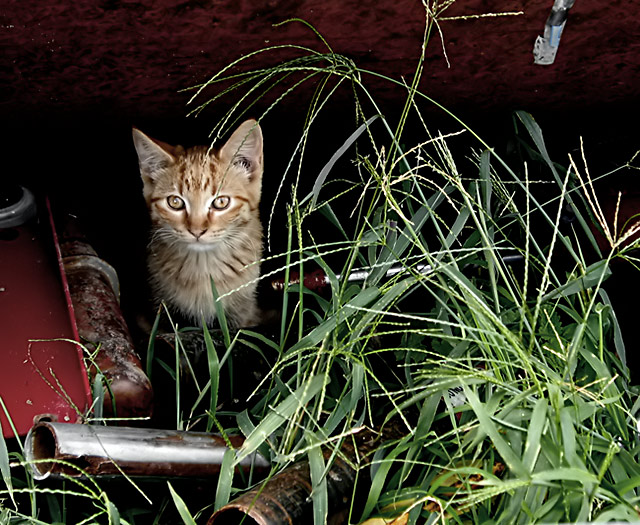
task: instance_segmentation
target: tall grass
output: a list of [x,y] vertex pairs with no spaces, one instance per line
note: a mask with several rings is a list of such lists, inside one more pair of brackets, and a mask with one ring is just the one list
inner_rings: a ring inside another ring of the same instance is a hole
[[[327,447],[339,455],[341,443],[368,428],[380,433],[380,446],[367,464],[360,466],[353,499],[348,522],[357,524],[377,517],[406,519],[406,523],[541,523],[638,519],[639,476],[636,390],[630,385],[624,340],[605,287],[613,259],[631,257],[633,246],[609,230],[611,250],[604,254],[597,248],[590,225],[602,221],[584,160],[569,158],[563,168],[549,157],[541,129],[529,114],[517,111],[514,118],[523,157],[508,161],[458,119],[418,90],[428,38],[439,27],[437,16],[447,4],[425,3],[427,18],[424,46],[411,82],[385,79],[396,86],[403,105],[396,121],[387,120],[366,80],[380,74],[364,70],[322,41],[324,52],[290,45],[296,57],[268,68],[237,70],[253,57],[244,57],[197,88],[197,113],[227,95],[235,101],[211,134],[218,137],[257,107],[267,107],[261,119],[266,123],[279,102],[310,82],[315,86],[299,141],[291,155],[274,207],[287,207],[287,250],[269,257],[277,269],[262,276],[285,275],[281,325],[272,338],[256,330],[205,332],[209,377],[202,383],[188,366],[197,391],[194,399],[183,399],[176,384],[176,426],[184,429],[198,421],[208,429],[247,436],[243,446],[226,454],[213,500],[201,503],[198,515],[205,515],[255,483],[251,478],[233,478],[233,468],[255,450],[272,459],[274,473],[299,459],[310,461],[315,524],[325,523],[328,510],[326,475],[329,465],[320,450]],[[352,92],[355,122],[309,189],[300,184],[311,129],[339,89]],[[262,353],[273,366],[239,411],[217,411],[220,380],[233,364],[233,350],[241,345]],[[105,493],[87,481],[79,490],[64,488],[65,497],[89,497],[98,508],[88,521],[103,516],[115,522],[118,511]],[[328,275],[329,291],[319,294],[293,282],[291,275],[318,266]],[[10,495],[22,489],[41,498],[55,492],[9,483],[7,453],[0,449],[0,468]],[[448,113],[454,130],[445,134],[430,128],[427,106]],[[177,344],[174,365],[154,351],[163,368],[179,382],[183,349]],[[168,493],[185,523],[194,520],[177,488]],[[29,513],[5,507],[12,519],[39,522],[35,505]],[[316,224],[335,229],[334,241],[314,242]],[[347,158],[353,162],[353,176],[345,181],[332,168]],[[367,278],[355,283],[346,277],[364,267]]]
[[[432,522],[514,523],[637,519],[638,471],[635,393],[629,383],[624,342],[604,284],[611,273],[612,258],[627,257],[633,247],[611,237],[612,251],[600,253],[590,226],[599,215],[587,182],[588,167],[569,157],[566,169],[551,161],[541,129],[530,115],[519,111],[515,116],[526,157],[514,167],[451,114],[458,131],[472,137],[476,145],[461,158],[450,149],[459,132],[444,136],[430,129],[422,106],[436,103],[417,90],[424,54],[411,84],[393,81],[407,99],[398,122],[388,122],[366,86],[367,72],[327,48],[326,54],[303,48],[299,57],[270,68],[231,74],[224,71],[199,88],[198,97],[220,81],[238,100],[213,133],[234,124],[262,98],[279,101],[306,82],[314,81],[316,88],[298,146],[290,161],[293,190],[289,216],[289,248],[282,256],[282,271],[320,266],[330,278],[330,294],[319,295],[293,284],[286,288],[277,359],[268,380],[254,393],[255,407],[238,415],[239,427],[248,437],[234,462],[261,448],[281,467],[305,456],[313,466],[320,446],[339,450],[340,442],[368,426],[383,432],[391,425],[404,436],[383,443],[368,468],[367,497],[362,508],[353,507],[350,522],[358,523],[376,514],[407,515],[409,523]],[[357,118],[353,128],[317,178],[310,193],[299,195],[306,138],[316,119],[341,84],[351,87]],[[308,240],[308,219],[321,213],[342,239],[325,245]],[[353,184],[342,184],[330,171],[338,158],[351,155],[360,178]],[[326,517],[326,488],[318,477],[313,492],[316,524]],[[344,278],[360,266],[369,270],[365,281],[357,285]],[[408,121],[421,122],[421,132],[405,133]],[[387,279],[387,269],[400,266],[405,270]],[[426,40],[437,22],[428,17]],[[532,181],[528,172],[533,165],[540,179]],[[343,267],[335,268],[336,253]]]

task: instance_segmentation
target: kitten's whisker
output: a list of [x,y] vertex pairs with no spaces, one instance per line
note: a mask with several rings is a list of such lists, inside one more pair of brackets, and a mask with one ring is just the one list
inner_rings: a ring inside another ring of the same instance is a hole
[[153,244],[159,242],[163,244],[171,246],[175,244],[176,240],[176,236],[173,230],[169,228],[165,227],[161,227],[152,231],[152,235],[148,244],[149,248]]

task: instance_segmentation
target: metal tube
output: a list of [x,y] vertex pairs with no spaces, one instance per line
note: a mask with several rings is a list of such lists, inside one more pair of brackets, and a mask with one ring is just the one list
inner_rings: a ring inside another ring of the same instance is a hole
[[[269,480],[224,506],[211,516],[207,525],[228,525],[242,523],[249,525],[282,525],[296,523],[313,523],[313,505],[311,496],[312,488],[308,461],[300,461],[287,468]],[[324,461],[333,461],[326,475],[328,498],[328,523],[342,523],[347,521],[343,514],[348,510],[354,491],[357,471],[351,465],[367,465],[374,450],[380,446],[380,435],[366,431],[354,436],[355,443],[347,439],[340,448],[340,453],[331,459],[333,451],[329,448],[323,451]]]
[[[309,273],[305,273],[303,277],[303,285],[310,290],[319,290],[330,283],[328,276],[321,270],[316,270]],[[408,273],[412,271],[425,275],[432,273],[432,269],[430,265],[424,263],[420,263],[410,268],[403,265],[393,265],[385,273],[385,278],[390,278],[401,273]],[[368,278],[372,271],[372,269],[363,268],[354,270],[345,277],[348,282],[363,282]],[[285,283],[283,278],[272,280],[271,285],[274,291],[280,292],[284,291]],[[300,284],[300,275],[296,272],[292,272],[288,284]],[[339,280],[343,279],[342,274],[336,274],[336,278]]]
[[[122,417],[150,417],[153,406],[153,391],[149,380],[143,371],[141,362],[136,352],[127,326],[119,306],[119,294],[117,274],[113,268],[101,259],[78,231],[74,223],[70,222],[66,227],[61,240],[60,247],[77,329],[79,334],[84,342],[98,351],[94,361],[96,365],[89,368],[92,379],[100,371],[109,382],[109,388],[105,390],[104,414]],[[115,414],[113,409],[115,403]]]
[[[85,475],[99,476],[104,475],[203,477],[218,474],[224,455],[228,448],[224,439],[218,435],[203,433],[121,427],[113,427],[47,422],[42,421],[34,425],[27,436],[25,444],[25,459],[29,462],[35,479],[42,480],[51,476],[62,476],[81,477]],[[240,464],[243,469],[255,468],[266,469],[270,466],[268,461],[259,454],[253,454]],[[229,441],[234,448],[240,447],[245,439],[240,436],[230,436]]]
[[[423,263],[419,263],[411,267],[399,264],[395,264],[388,268],[385,274],[386,279],[397,275],[412,272],[421,274],[426,276],[432,274],[434,270],[429,264]],[[303,277],[303,286],[311,290],[317,291],[330,284],[329,277],[321,270],[315,270],[309,273],[305,273]],[[365,282],[372,273],[372,269],[362,268],[354,270],[346,276],[347,282]],[[502,261],[506,264],[513,264],[523,260],[523,256],[519,254],[501,256]],[[271,281],[271,286],[274,291],[279,292],[283,292],[285,288],[285,281],[282,277]],[[300,276],[298,272],[291,272],[287,285],[300,284]],[[337,281],[343,279],[342,274],[336,274]]]

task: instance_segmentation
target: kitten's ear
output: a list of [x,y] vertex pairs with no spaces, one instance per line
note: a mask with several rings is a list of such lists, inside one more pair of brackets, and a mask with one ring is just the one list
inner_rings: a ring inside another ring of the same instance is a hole
[[263,169],[263,138],[260,126],[256,120],[251,119],[246,121],[237,128],[225,144],[221,149],[219,154],[220,158],[241,167],[246,170],[249,176],[249,180],[259,179],[262,175]]
[[142,176],[153,179],[158,172],[174,163],[175,161],[174,153],[176,148],[165,143],[156,140],[149,137],[134,127],[132,130],[134,145],[138,156],[139,164]]

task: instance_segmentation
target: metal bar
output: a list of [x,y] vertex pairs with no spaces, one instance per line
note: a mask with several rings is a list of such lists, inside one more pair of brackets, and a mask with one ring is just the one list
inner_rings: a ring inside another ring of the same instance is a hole
[[538,65],[550,65],[554,63],[562,34],[568,17],[569,10],[573,7],[575,0],[555,0],[551,12],[546,21],[543,35],[537,37],[534,46],[534,63]]
[[[321,270],[316,270],[309,273],[305,273],[303,279],[303,285],[310,290],[319,290],[330,283],[328,276]],[[408,267],[403,265],[394,265],[386,271],[386,277],[390,278],[401,273],[408,273],[412,271],[427,275],[432,272],[431,265],[420,263],[412,267]],[[345,277],[348,282],[363,282],[368,278],[371,273],[371,269],[362,268],[354,270]],[[285,285],[283,278],[272,280],[271,285],[274,291],[283,292]],[[292,272],[288,284],[300,284],[300,275],[296,272]],[[335,274],[338,280],[342,279],[342,274]]]
[[[385,274],[386,278],[390,278],[399,274],[414,272],[424,275],[428,275],[434,272],[432,267],[425,263],[419,263],[413,266],[408,266],[400,264],[395,264],[388,269]],[[305,273],[303,277],[303,286],[311,290],[317,291],[330,284],[328,276],[321,270],[316,270],[309,273]],[[363,282],[368,278],[371,273],[371,268],[363,268],[354,270],[346,276],[347,282]],[[502,261],[506,264],[514,264],[523,260],[523,256],[519,254],[501,256]],[[285,282],[283,278],[271,280],[271,286],[274,291],[279,292],[283,292],[285,288]],[[288,284],[300,284],[300,275],[296,272],[291,272]],[[342,274],[335,274],[338,280],[342,279]]]
[[[38,480],[65,475],[73,477],[112,475],[204,477],[219,473],[223,458],[228,446],[222,437],[214,434],[125,427],[111,427],[49,422],[39,422],[30,430],[25,443],[25,459],[30,463],[33,476]],[[251,468],[266,469],[270,466],[267,460],[257,453],[242,461],[241,467],[246,470]],[[235,448],[240,447],[245,439],[240,436],[229,436],[229,442]]]

